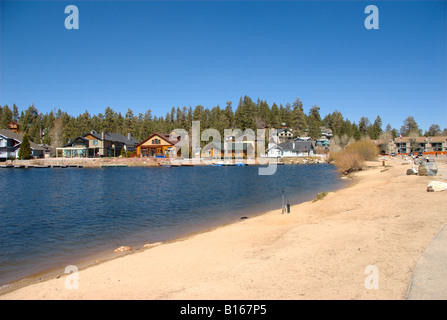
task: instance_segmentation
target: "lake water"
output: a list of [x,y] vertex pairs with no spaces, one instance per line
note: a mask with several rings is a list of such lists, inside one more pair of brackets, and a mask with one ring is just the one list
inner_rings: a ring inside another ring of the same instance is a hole
[[164,168],[160,167],[68,168],[28,169],[0,169],[0,286],[55,267],[65,267],[125,245],[135,248],[145,243],[171,240],[215,226],[237,221],[243,216],[250,216],[275,209],[281,214],[282,195],[280,190],[284,189],[285,201],[294,204],[312,199],[320,192],[337,190],[345,185],[333,166],[325,164],[278,166],[275,175],[259,176],[257,166],[233,167],[216,167],[208,166]]

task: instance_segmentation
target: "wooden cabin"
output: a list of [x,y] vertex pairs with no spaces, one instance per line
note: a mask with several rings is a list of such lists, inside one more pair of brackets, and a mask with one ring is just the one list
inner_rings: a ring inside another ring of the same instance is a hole
[[19,133],[19,124],[16,123],[11,121],[11,122],[8,123],[8,129],[15,133]]
[[153,133],[147,138],[142,141],[136,145],[137,153],[138,156],[146,156],[164,158],[174,157],[180,154],[181,150],[176,145],[181,141],[178,139],[174,140],[170,140],[170,134]]

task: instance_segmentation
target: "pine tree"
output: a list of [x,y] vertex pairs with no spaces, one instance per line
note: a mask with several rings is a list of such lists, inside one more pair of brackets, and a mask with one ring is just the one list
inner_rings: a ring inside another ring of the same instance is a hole
[[298,97],[293,104],[292,107],[292,128],[297,131],[296,132],[297,136],[303,135],[307,126],[306,121],[306,119],[303,108],[303,103]]
[[22,160],[30,159],[31,157],[31,151],[30,142],[27,133],[25,133],[22,140],[18,155],[18,158]]
[[320,131],[321,121],[321,117],[319,113],[319,109],[321,109],[316,105],[315,105],[310,109],[308,119],[309,136],[314,140],[319,138],[321,133]]

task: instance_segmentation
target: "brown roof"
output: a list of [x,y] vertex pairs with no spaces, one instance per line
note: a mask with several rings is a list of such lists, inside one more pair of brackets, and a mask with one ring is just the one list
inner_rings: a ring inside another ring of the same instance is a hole
[[137,147],[143,144],[150,139],[155,136],[157,136],[161,138],[167,142],[173,145],[177,144],[180,141],[178,140],[169,140],[170,136],[169,134],[155,133],[154,133],[150,135],[150,136],[143,140],[135,146]]
[[[423,137],[416,137],[416,138],[415,142],[419,143],[432,142],[443,142],[447,141],[447,137],[443,136],[427,137],[421,136]],[[394,142],[399,143],[406,143],[410,142],[410,137],[396,137],[394,140]]]

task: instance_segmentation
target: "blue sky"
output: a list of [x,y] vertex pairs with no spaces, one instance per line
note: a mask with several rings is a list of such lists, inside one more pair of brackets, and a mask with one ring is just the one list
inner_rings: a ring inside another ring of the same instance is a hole
[[[229,2],[217,1],[68,1],[5,1],[1,0],[0,105],[15,104],[23,110],[33,103],[43,113],[59,108],[75,116],[87,111],[91,114],[103,113],[107,105],[124,115],[129,107],[136,115],[151,109],[154,115],[163,116],[174,107],[202,105],[209,108],[232,101],[234,111],[241,97],[248,95],[255,101],[259,98],[271,104],[292,103],[298,97],[303,101],[306,112],[316,103],[322,115],[338,110],[349,120],[358,122],[361,116],[367,116],[372,123],[379,114],[385,126],[388,122],[399,130],[407,116],[413,116],[422,129],[426,130],[434,123],[447,128],[446,1],[342,1],[286,1],[282,2],[266,1]],[[367,30],[364,26],[365,6],[375,4],[379,10],[379,30]],[[75,4],[79,10],[79,30],[67,30],[64,25],[66,5]]]

